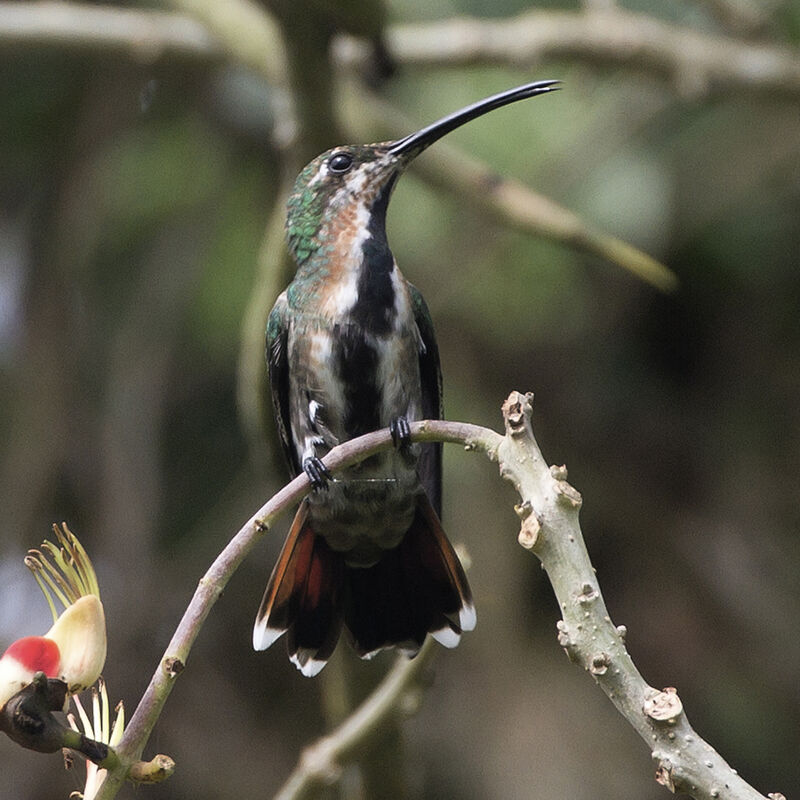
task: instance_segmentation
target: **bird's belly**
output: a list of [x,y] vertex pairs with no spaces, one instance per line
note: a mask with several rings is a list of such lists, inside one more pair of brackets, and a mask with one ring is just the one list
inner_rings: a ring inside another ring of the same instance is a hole
[[377,455],[336,476],[326,489],[314,492],[308,497],[313,530],[323,536],[332,549],[346,554],[346,561],[353,566],[370,566],[378,560],[382,552],[397,547],[411,525],[415,513],[418,493],[422,491],[414,464],[396,450]]

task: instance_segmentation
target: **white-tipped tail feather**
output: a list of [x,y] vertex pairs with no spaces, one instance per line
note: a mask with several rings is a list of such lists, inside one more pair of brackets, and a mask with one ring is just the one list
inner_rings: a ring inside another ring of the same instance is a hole
[[278,629],[269,627],[267,618],[258,617],[253,628],[253,648],[257,651],[263,651],[270,647],[279,637],[285,633],[285,629]]
[[265,592],[253,630],[253,647],[264,651],[286,632],[290,661],[308,678],[320,672],[335,648],[342,628],[346,628],[354,648],[361,658],[370,658],[383,649],[394,648],[413,658],[429,633],[448,649],[457,646],[463,631],[474,629],[477,619],[465,573],[426,495],[420,493],[413,522],[398,547],[386,551],[377,563],[367,568],[347,566],[344,554],[330,550],[323,537],[314,533],[307,500],[301,504]]

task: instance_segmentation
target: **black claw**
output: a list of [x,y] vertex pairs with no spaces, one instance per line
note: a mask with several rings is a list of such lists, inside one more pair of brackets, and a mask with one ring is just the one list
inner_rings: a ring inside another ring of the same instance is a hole
[[328,483],[332,480],[332,476],[330,472],[320,459],[316,457],[311,457],[304,460],[303,465],[303,470],[308,477],[312,485],[313,489],[319,491],[327,489]]
[[389,428],[395,448],[401,451],[407,451],[411,443],[411,433],[408,421],[405,416],[400,416],[391,421]]

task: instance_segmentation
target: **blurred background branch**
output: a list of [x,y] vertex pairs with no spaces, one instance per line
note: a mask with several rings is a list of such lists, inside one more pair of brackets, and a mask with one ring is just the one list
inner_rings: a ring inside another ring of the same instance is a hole
[[[355,709],[342,723],[327,734],[304,749],[297,766],[275,796],[275,800],[298,800],[318,795],[320,789],[340,780],[343,767],[356,758],[367,756],[391,716],[408,716],[414,707],[419,705],[419,697],[424,671],[428,667],[436,647],[433,640],[429,637],[414,660],[399,656],[392,668],[364,702]],[[388,783],[390,776],[384,776]]]
[[[495,64],[519,68],[531,67],[552,59],[577,60],[600,66],[621,66],[644,73],[652,73],[670,82],[678,93],[690,96],[736,89],[780,92],[800,96],[800,56],[793,47],[772,42],[748,42],[718,33],[710,35],[687,26],[674,25],[648,14],[632,13],[613,3],[599,8],[589,7],[580,12],[530,11],[502,20],[465,18],[392,26],[387,31],[388,51],[402,66],[420,68]],[[363,49],[357,41],[344,39],[337,53],[341,65],[354,66],[363,62]]]
[[[449,194],[485,213],[502,225],[531,235],[544,237],[605,259],[663,291],[673,291],[677,285],[676,276],[672,271],[642,251],[614,237],[592,229],[576,214],[513,178],[504,178],[478,159],[445,141],[438,143],[435,152],[411,167],[431,186]],[[355,89],[346,107],[345,123],[349,140],[358,141],[377,131],[381,139],[399,138],[399,132],[421,127],[421,121],[412,121],[391,105],[368,91]]]
[[[520,68],[565,58],[653,73],[671,82],[678,92],[690,96],[739,88],[800,95],[800,56],[793,47],[783,43],[743,40],[732,35],[712,34],[660,20],[651,15],[631,12],[613,4],[576,12],[530,11],[502,20],[461,17],[432,22],[387,26],[384,37],[387,56],[399,66],[421,68],[496,64]],[[0,2],[0,44],[7,46],[52,46],[117,51],[145,62],[172,55],[212,60],[226,54],[278,85],[286,80],[284,38],[278,33],[277,22],[248,0],[236,0],[223,4],[200,0],[169,0],[168,4],[182,13],[58,2]],[[336,29],[332,24],[320,25],[315,6],[275,2],[272,8],[289,43],[292,29],[304,43],[295,70],[306,68],[319,79],[308,54],[325,55]],[[750,33],[765,28],[766,10],[745,2],[715,1],[708,4],[731,28]],[[374,61],[374,49],[362,25],[355,37],[346,33],[335,40],[335,64],[349,69],[368,66]],[[324,80],[317,81],[317,92],[305,101],[311,114],[331,101]],[[373,35],[381,33],[380,20],[375,20]],[[345,22],[360,17],[343,15]],[[313,35],[322,35],[320,42],[313,42]]]
[[182,57],[210,60],[221,57],[223,53],[218,34],[213,36],[198,19],[187,15],[156,9],[119,7],[43,0],[39,2],[0,2],[0,40],[4,48],[29,47],[52,47],[123,54],[143,63],[154,61],[159,58]]

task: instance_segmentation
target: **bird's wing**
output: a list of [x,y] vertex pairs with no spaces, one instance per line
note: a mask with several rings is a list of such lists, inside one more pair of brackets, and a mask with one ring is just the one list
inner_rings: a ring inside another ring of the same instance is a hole
[[[409,286],[414,313],[414,317],[420,336],[419,363],[422,403],[422,418],[427,419],[440,419],[443,413],[442,402],[442,379],[438,348],[434,332],[432,320],[426,303],[420,292],[413,286]],[[436,513],[441,515],[442,473],[442,443],[423,443],[418,469],[421,482]]]
[[268,366],[274,417],[281,442],[288,463],[293,476],[299,474],[300,466],[292,441],[290,426],[288,349],[288,335],[289,331],[288,314],[288,307],[285,293],[282,293],[276,302],[268,318],[266,337],[266,355]]

